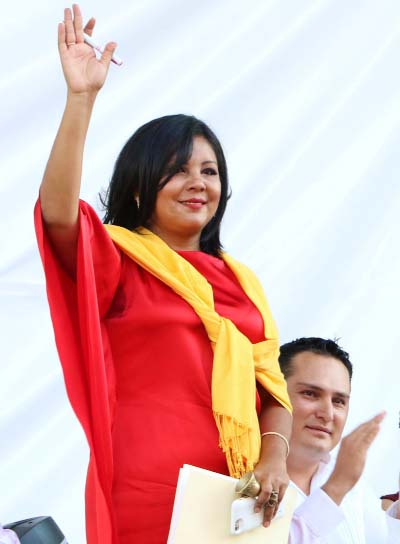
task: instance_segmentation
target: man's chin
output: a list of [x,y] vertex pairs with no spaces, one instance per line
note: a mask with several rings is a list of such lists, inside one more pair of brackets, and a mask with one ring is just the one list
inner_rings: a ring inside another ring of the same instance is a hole
[[332,446],[328,440],[324,441],[314,441],[307,444],[307,448],[309,452],[310,456],[319,461],[323,461],[324,459],[329,458],[329,454],[332,448]]
[[329,462],[331,457],[329,452],[325,452],[321,455],[320,462],[327,464]]

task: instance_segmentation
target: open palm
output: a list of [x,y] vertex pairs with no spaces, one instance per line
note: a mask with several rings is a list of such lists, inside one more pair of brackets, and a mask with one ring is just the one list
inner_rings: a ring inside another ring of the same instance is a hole
[[93,48],[84,42],[84,32],[91,36],[95,23],[95,19],[90,19],[84,29],[82,23],[82,17],[78,5],[73,5],[73,16],[69,8],[64,10],[64,22],[59,24],[58,29],[58,42],[60,57],[65,78],[70,92],[76,93],[97,92],[103,85],[107,76],[110,60],[113,52],[116,47],[114,43],[107,44],[104,52],[100,59],[96,58]]

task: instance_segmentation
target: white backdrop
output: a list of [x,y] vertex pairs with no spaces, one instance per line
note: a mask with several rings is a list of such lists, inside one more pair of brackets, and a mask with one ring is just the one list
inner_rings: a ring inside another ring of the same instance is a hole
[[[131,133],[148,119],[171,113],[192,113],[209,123],[221,139],[226,152],[233,191],[223,229],[225,248],[257,272],[265,287],[284,342],[306,334],[339,338],[355,364],[352,403],[348,429],[380,410],[389,411],[381,433],[372,448],[366,470],[378,494],[396,491],[398,471],[398,313],[400,268],[399,237],[400,189],[398,184],[400,135],[400,3],[396,0],[202,0],[115,0],[111,2],[85,0],[81,5],[85,18],[96,15],[98,41],[117,40],[124,67],[113,67],[96,106],[85,155],[83,196],[97,207],[97,192],[107,185],[117,153]],[[0,287],[2,346],[0,374],[0,519],[3,523],[36,515],[53,515],[71,544],[84,542],[83,491],[87,457],[85,440],[66,399],[45,297],[44,282],[32,226],[32,211],[45,163],[62,113],[65,91],[56,46],[56,24],[63,18],[63,2],[17,0],[2,7],[1,137],[1,211],[2,219]]]

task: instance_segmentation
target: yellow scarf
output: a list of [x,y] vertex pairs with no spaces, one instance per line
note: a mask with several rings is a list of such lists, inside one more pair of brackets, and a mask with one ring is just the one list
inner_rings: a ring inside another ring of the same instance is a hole
[[226,455],[230,475],[238,478],[248,471],[253,469],[259,458],[261,440],[256,408],[256,380],[290,412],[291,408],[284,379],[278,364],[279,345],[276,328],[261,286],[253,273],[246,267],[223,252],[222,258],[233,272],[246,294],[259,310],[264,320],[265,341],[253,345],[236,327],[229,319],[222,317],[215,311],[212,288],[205,278],[187,261],[172,249],[156,235],[144,228],[140,228],[137,233],[115,225],[104,225],[117,246],[143,268],[159,279],[190,304],[203,323],[214,351],[212,378],[212,408],[220,438],[220,446]]

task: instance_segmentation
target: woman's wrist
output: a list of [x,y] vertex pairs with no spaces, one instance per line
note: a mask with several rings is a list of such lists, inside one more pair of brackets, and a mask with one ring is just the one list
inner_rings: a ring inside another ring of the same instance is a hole
[[94,104],[98,94],[98,90],[91,90],[83,92],[75,92],[68,89],[67,96],[67,105],[70,105],[78,107],[87,107],[92,108]]
[[[275,450],[279,442],[284,449],[286,458],[288,457],[290,450],[289,442],[287,437],[281,433],[274,431],[267,431],[261,434],[262,444],[266,443],[270,443],[274,445]],[[281,449],[283,448],[278,448]]]

